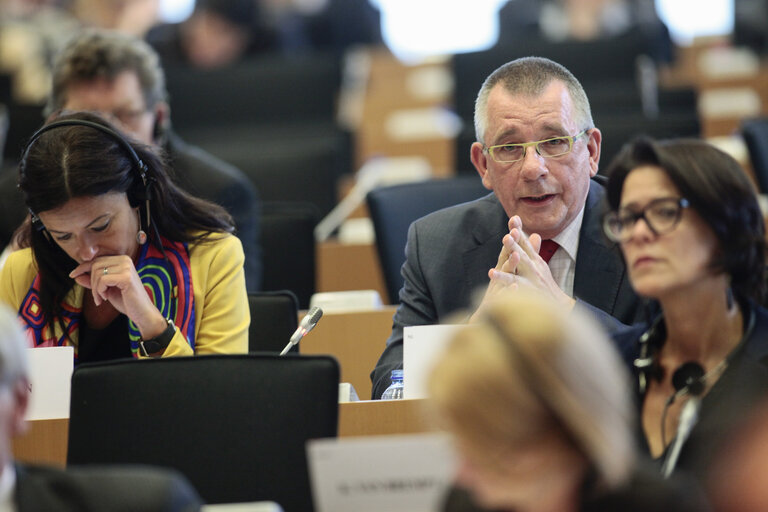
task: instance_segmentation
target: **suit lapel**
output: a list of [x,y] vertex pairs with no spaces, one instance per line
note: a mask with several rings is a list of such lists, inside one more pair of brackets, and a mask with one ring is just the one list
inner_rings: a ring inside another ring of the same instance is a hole
[[507,226],[508,218],[502,206],[494,194],[490,194],[482,199],[484,206],[481,215],[473,227],[472,236],[472,245],[466,249],[462,255],[464,271],[463,276],[466,291],[471,294],[478,287],[488,285],[488,270],[495,266],[502,247],[502,238],[507,232]]
[[591,181],[583,219],[576,262],[574,285],[574,295],[578,298],[613,315],[620,289],[624,280],[625,270],[619,248],[603,235],[601,226],[602,220],[604,189],[598,183]]

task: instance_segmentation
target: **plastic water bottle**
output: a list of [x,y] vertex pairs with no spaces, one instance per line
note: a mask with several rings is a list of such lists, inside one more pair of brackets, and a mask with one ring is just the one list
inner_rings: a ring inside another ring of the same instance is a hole
[[403,369],[397,369],[391,371],[391,384],[383,393],[381,397],[382,400],[403,399]]

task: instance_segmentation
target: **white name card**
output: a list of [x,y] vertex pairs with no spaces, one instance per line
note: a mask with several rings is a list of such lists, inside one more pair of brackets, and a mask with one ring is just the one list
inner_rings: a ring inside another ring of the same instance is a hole
[[447,435],[438,433],[309,440],[307,447],[309,470],[316,512],[386,512],[397,511],[420,512],[437,512],[454,474],[456,459],[452,445]]
[[403,377],[405,399],[427,398],[426,380],[436,359],[442,352],[454,333],[460,326],[456,325],[428,325],[426,326],[409,326],[404,328]]
[[45,348],[27,348],[29,362],[31,389],[30,400],[26,420],[69,418],[71,379],[73,371],[74,351],[73,347],[49,347]]

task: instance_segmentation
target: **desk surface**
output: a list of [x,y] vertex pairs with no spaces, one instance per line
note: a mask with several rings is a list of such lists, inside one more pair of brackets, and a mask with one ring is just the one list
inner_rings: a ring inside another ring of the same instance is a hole
[[[339,404],[339,437],[397,434],[427,432],[435,429],[429,425],[424,409],[425,400],[396,400],[392,401],[364,401]],[[45,464],[60,467],[66,466],[68,427],[68,419],[56,419],[52,420],[38,420],[28,422],[29,428],[27,433],[13,441],[13,451],[17,461],[33,464]]]

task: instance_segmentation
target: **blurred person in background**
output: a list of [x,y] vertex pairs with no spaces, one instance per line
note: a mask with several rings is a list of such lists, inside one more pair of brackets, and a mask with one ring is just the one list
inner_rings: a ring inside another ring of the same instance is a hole
[[633,32],[639,33],[645,41],[648,53],[659,63],[670,63],[673,58],[673,44],[667,27],[657,14],[654,0],[509,0],[499,11],[500,32],[498,46],[511,45],[524,39],[537,38],[552,42],[583,41],[616,37]]
[[146,39],[153,46],[160,56],[164,66],[187,66],[205,70],[231,66],[256,54],[271,48],[273,37],[264,24],[261,4],[254,0],[196,0],[193,12],[189,18],[180,23],[159,25],[148,33]]
[[274,33],[276,46],[282,51],[287,53],[317,51],[329,51],[341,54],[351,45],[374,45],[382,43],[380,14],[377,0],[262,0],[265,14]]
[[610,340],[594,321],[578,310],[571,311],[543,295],[520,291],[498,296],[480,312],[477,323],[461,328],[438,359],[427,381],[428,396],[439,420],[454,437],[459,456],[455,490],[448,497],[444,510],[454,512],[494,509],[524,512],[615,511],[702,511],[703,502],[694,488],[663,480],[640,464],[632,430],[634,417],[629,376]]

